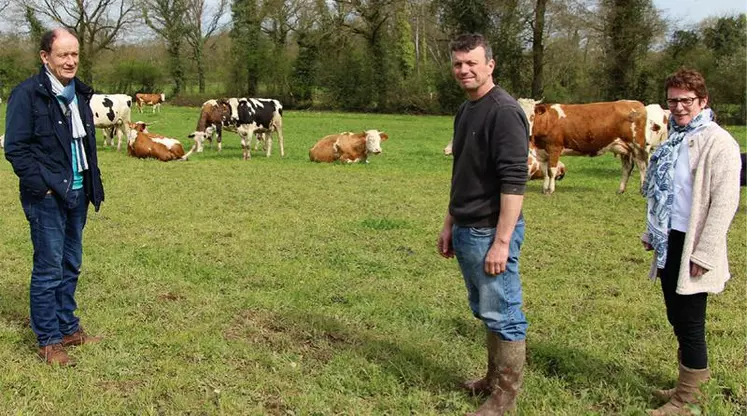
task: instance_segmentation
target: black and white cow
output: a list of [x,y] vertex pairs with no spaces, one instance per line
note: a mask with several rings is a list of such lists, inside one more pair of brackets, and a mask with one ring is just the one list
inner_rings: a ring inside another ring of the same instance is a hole
[[[281,157],[284,157],[284,140],[282,132],[282,105],[278,100],[257,98],[229,98],[214,101],[221,107],[222,115],[222,126],[227,130],[236,132],[241,138],[241,144],[243,151],[243,158],[246,160],[251,158],[250,146],[254,135],[257,134],[257,141],[263,138],[267,157],[271,156],[272,144],[272,132],[276,132],[279,140]],[[198,130],[192,135],[198,142],[198,149],[202,148],[202,144],[205,140],[209,140],[210,132],[201,132],[198,125]]]
[[282,132],[282,104],[276,99],[241,98],[238,104],[238,123],[237,132],[241,138],[244,160],[251,159],[251,142],[255,134],[264,136],[265,142],[267,158],[271,155],[272,145],[272,132],[277,134],[280,147],[281,157],[284,157],[284,140]]
[[95,127],[103,129],[104,143],[105,146],[112,145],[113,137],[115,133],[118,139],[117,146],[118,152],[121,148],[122,137],[129,138],[129,124],[131,121],[131,115],[132,99],[129,95],[123,94],[94,94],[91,99],[90,106],[93,113]]

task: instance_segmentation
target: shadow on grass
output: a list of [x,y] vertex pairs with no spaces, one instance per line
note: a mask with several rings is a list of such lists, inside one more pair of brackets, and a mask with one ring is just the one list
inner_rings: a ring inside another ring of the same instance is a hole
[[459,380],[455,377],[462,372],[454,365],[445,366],[428,357],[426,352],[431,350],[408,340],[393,338],[362,327],[355,328],[329,316],[321,315],[306,311],[293,311],[286,313],[280,313],[257,309],[245,310],[235,317],[230,327],[224,332],[224,336],[229,339],[241,340],[271,348],[275,351],[301,354],[322,364],[326,364],[342,353],[351,353],[377,365],[384,372],[399,380],[400,385],[406,388],[428,389],[435,394],[441,394],[445,391],[457,390]]
[[21,344],[30,346],[29,348],[36,346],[36,339],[30,327],[29,309],[28,284],[20,284],[4,283],[2,291],[2,302],[0,302],[0,319],[9,327],[13,328],[20,333],[22,339]]
[[[632,387],[634,393],[652,406],[656,404],[651,394],[651,386],[659,388],[673,385],[673,380],[664,374],[640,367],[632,368],[624,366],[612,360],[607,360],[578,349],[565,347],[554,343],[529,341],[527,349],[527,359],[529,367],[549,378],[555,378],[564,382],[571,391],[580,392],[603,388],[607,386],[617,390],[624,391]],[[615,403],[600,404],[606,411],[617,412],[624,410],[616,407]]]

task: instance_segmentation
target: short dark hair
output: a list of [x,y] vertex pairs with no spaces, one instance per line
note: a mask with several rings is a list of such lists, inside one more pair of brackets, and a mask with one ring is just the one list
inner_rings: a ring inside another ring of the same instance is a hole
[[53,29],[46,32],[42,35],[40,42],[40,50],[47,53],[51,53],[52,47],[54,40],[58,37],[60,33],[65,32],[77,38],[77,34],[72,30],[68,28],[61,27],[59,28]]
[[468,52],[480,46],[484,47],[485,53],[486,61],[492,60],[493,56],[492,49],[489,44],[487,39],[481,33],[466,33],[458,36],[450,43],[450,48],[451,52]]
[[670,88],[678,88],[694,92],[699,99],[709,98],[709,95],[703,75],[698,71],[686,68],[683,67],[667,77],[665,83],[665,92]]

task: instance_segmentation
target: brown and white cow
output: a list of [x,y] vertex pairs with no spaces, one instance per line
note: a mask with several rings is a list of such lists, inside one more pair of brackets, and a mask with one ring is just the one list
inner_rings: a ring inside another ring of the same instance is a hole
[[207,101],[203,104],[195,131],[187,136],[194,139],[197,146],[197,152],[202,152],[204,142],[209,141],[212,147],[213,134],[217,134],[217,143],[218,151],[222,151],[222,132],[224,120],[230,113],[227,103],[223,100],[218,100],[212,99]]
[[143,105],[151,105],[153,110],[151,112],[155,113],[157,109],[159,113],[161,104],[161,103],[165,102],[165,94],[157,94],[139,93],[135,93],[135,99],[138,109],[141,114],[144,113],[142,109]]
[[368,154],[381,154],[381,142],[388,140],[388,134],[375,130],[369,130],[364,132],[358,133],[347,132],[325,136],[316,143],[309,151],[309,157],[311,161],[318,162],[331,162],[340,161],[345,163],[368,162]]
[[128,142],[128,155],[139,158],[154,158],[163,161],[168,161],[175,160],[186,161],[196,148],[196,142],[192,147],[189,152],[185,153],[183,146],[177,139],[171,138],[158,134],[148,132],[146,123],[140,121],[131,124],[130,136]]
[[561,104],[537,104],[533,116],[532,140],[537,149],[537,157],[542,165],[542,169],[546,174],[542,191],[546,193],[553,193],[555,189],[555,180],[558,174],[558,164],[560,155],[579,155],[596,156],[610,151],[620,156],[622,161],[622,179],[617,193],[624,192],[635,162],[639,169],[642,183],[645,177],[648,156],[645,148],[646,112],[644,105],[638,101],[622,100],[621,101],[571,105]]

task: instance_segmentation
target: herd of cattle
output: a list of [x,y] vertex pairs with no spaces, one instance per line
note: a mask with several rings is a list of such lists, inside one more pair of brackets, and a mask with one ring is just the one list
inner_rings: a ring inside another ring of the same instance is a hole
[[[555,181],[563,178],[568,170],[559,159],[561,155],[577,155],[598,156],[608,151],[620,157],[622,165],[622,177],[617,193],[625,192],[634,164],[638,167],[642,183],[645,176],[649,155],[667,136],[669,113],[657,104],[645,105],[640,102],[629,100],[584,104],[544,104],[540,101],[522,98],[518,100],[529,122],[530,136],[528,163],[529,179],[543,179],[543,193],[554,193]],[[222,132],[227,129],[240,135],[244,161],[250,159],[252,143],[255,151],[262,145],[268,158],[271,154],[273,133],[277,134],[281,156],[285,155],[282,127],[283,107],[279,100],[256,98],[225,98],[208,100],[202,106],[195,131],[188,135],[194,142],[190,150],[186,152],[178,139],[150,132],[144,122],[131,122],[133,97],[123,94],[96,94],[90,102],[96,128],[102,128],[105,146],[113,146],[113,138],[117,136],[117,151],[121,150],[122,137],[126,139],[128,155],[140,158],[154,158],[162,161],[187,160],[193,152],[202,152],[206,141],[212,145],[214,138],[219,152],[222,148]],[[381,142],[388,139],[388,134],[375,130],[369,130],[361,133],[344,132],[323,137],[309,150],[309,160],[317,162],[368,162],[368,156],[381,153]],[[141,113],[143,105],[152,105],[154,114],[165,100],[164,94],[135,94],[134,101]],[[445,155],[451,155],[452,145],[451,141],[444,150]],[[0,136],[0,148],[5,137]]]

